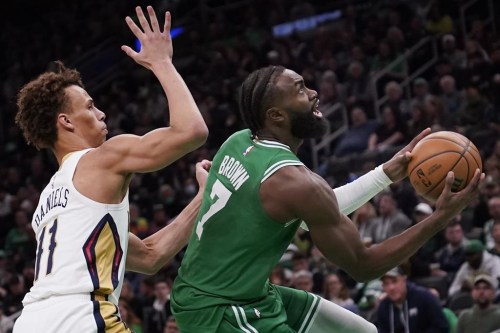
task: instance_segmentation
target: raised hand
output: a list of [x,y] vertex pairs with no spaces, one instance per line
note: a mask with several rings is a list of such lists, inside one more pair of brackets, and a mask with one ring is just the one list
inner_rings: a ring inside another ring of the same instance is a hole
[[384,171],[390,179],[394,182],[404,179],[408,176],[408,164],[411,159],[411,152],[418,142],[422,140],[426,136],[431,133],[430,128],[427,128],[414,137],[411,142],[394,155],[390,160],[383,164],[383,169]]
[[156,15],[152,7],[148,6],[147,8],[150,24],[144,14],[141,7],[136,7],[136,11],[141,28],[139,28],[131,18],[127,16],[125,20],[133,34],[138,38],[141,44],[141,48],[140,52],[136,52],[130,47],[123,45],[121,48],[126,54],[139,64],[152,71],[154,65],[159,62],[172,61],[173,51],[172,41],[170,36],[171,20],[171,16],[169,12],[165,12],[165,21],[163,31],[161,31]]

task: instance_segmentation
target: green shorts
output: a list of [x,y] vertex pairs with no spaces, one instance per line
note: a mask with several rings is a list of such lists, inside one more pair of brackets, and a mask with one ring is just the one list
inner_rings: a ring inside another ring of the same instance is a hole
[[269,291],[266,297],[252,303],[244,304],[220,305],[189,311],[180,311],[173,300],[172,305],[172,310],[182,333],[235,333],[239,332],[250,333],[301,333],[307,330],[314,317],[318,307],[320,297],[304,291],[274,285],[270,285]]

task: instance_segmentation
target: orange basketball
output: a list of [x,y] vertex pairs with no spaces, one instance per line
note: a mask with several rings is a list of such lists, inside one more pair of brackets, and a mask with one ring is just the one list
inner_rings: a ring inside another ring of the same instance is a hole
[[455,180],[452,186],[452,191],[457,192],[463,189],[469,182],[473,176],[476,169],[479,168],[482,172],[482,163],[480,154],[476,146],[467,138],[459,133],[448,131],[440,131],[428,135],[415,146],[412,152],[412,158],[408,166],[409,179],[413,187],[417,193],[431,202],[435,202],[444,188],[446,176],[449,171],[453,171],[455,176]]

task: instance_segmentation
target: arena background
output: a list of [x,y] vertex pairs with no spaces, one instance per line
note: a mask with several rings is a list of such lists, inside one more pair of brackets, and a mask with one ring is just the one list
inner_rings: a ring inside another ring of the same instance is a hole
[[[197,191],[193,168],[195,161],[210,157],[230,134],[243,127],[237,108],[238,87],[251,70],[270,64],[284,65],[301,74],[309,87],[318,90],[322,109],[330,122],[330,132],[321,140],[306,141],[299,154],[302,160],[335,187],[350,181],[386,160],[424,124],[413,119],[413,109],[419,107],[435,115],[427,124],[437,129],[460,130],[474,141],[481,151],[488,183],[477,202],[463,212],[460,223],[467,238],[489,241],[482,227],[490,217],[486,202],[488,196],[500,196],[500,40],[498,36],[500,4],[494,0],[342,1],[259,0],[255,1],[202,0],[142,1],[22,1],[0,4],[0,84],[0,318],[14,320],[22,308],[21,300],[32,284],[36,244],[30,223],[39,194],[57,167],[52,154],[27,146],[14,123],[16,93],[24,83],[53,67],[52,61],[58,59],[82,72],[84,84],[99,108],[106,113],[110,136],[122,133],[142,134],[157,126],[168,124],[167,105],[161,88],[152,74],[129,59],[120,49],[121,44],[136,45],[124,21],[126,15],[134,16],[134,6],[153,5],[158,15],[166,10],[172,11],[174,39],[174,63],[187,82],[209,127],[209,139],[204,146],[163,170],[150,174],[135,176],[130,189],[131,209],[131,230],[142,238],[163,226],[187,204]],[[129,322],[139,332],[162,332],[170,313],[168,301],[160,311],[153,303],[167,296],[183,253],[153,277],[126,274],[130,292],[122,297],[129,308]],[[319,257],[306,233],[300,233],[277,269],[285,284],[294,286],[294,264],[305,259],[305,267],[313,276],[312,291],[324,296],[324,278],[331,272],[338,272],[344,279],[360,314],[376,322],[375,305],[369,305],[370,290]],[[400,114],[406,125],[403,139],[393,145],[382,145],[374,150],[342,151],[340,143],[353,124],[349,117],[352,108],[361,107],[375,125],[387,104]],[[391,188],[400,210],[414,220],[414,209],[421,200],[407,183]],[[414,281],[437,288],[443,306],[448,305],[447,281],[433,278],[430,273],[419,276],[410,260],[407,266]],[[444,234],[433,238],[434,247],[420,259],[429,264],[439,247],[445,245]],[[447,96],[439,80],[450,75],[457,85],[452,97]],[[352,77],[353,66],[363,69],[359,77]],[[445,44],[452,39],[456,47],[450,51]],[[428,92],[415,91],[426,85]]]

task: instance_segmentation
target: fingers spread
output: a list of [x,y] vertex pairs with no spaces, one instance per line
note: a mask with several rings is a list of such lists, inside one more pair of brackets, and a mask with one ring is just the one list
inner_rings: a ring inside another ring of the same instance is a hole
[[127,16],[125,19],[127,24],[134,35],[139,39],[141,39],[144,34],[143,33],[131,18]]
[[140,23],[143,30],[145,34],[151,33],[152,31],[148,21],[147,20],[143,12],[141,7],[137,6],[139,7],[136,7],[136,12]]
[[151,24],[152,30],[155,32],[160,32],[160,30],[157,18],[154,10],[153,7],[149,6],[148,5],[147,9]]

